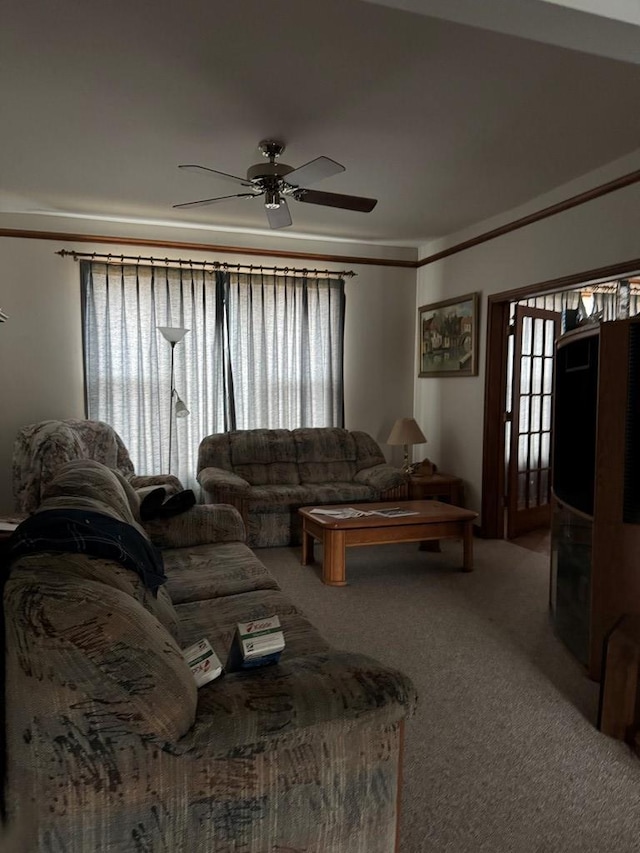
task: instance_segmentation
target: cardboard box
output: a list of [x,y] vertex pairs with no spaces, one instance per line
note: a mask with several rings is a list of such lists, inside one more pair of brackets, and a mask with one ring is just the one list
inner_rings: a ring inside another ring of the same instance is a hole
[[197,643],[183,650],[183,655],[190,667],[198,688],[222,675],[223,669],[222,664],[207,639],[203,639]]
[[227,666],[228,669],[247,669],[277,662],[285,645],[284,636],[278,616],[274,616],[237,624]]

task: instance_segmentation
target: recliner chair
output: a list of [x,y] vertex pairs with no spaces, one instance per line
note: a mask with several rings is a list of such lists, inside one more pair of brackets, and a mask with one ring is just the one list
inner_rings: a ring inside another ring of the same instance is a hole
[[91,459],[121,472],[135,489],[153,486],[163,486],[169,495],[184,490],[180,480],[173,475],[163,474],[143,476],[136,474],[126,446],[114,428],[102,421],[75,419],[47,420],[25,426],[19,432],[14,443],[13,462],[13,489],[16,513],[32,513],[40,503],[44,488],[63,464],[76,459]]

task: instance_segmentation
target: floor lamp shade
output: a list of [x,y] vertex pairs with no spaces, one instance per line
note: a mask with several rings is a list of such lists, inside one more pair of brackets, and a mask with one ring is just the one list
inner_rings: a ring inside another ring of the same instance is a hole
[[386,442],[391,445],[404,445],[404,455],[403,470],[408,473],[409,467],[409,445],[419,444],[428,442],[414,418],[400,418],[395,423]]
[[174,392],[176,400],[175,405],[175,412],[176,418],[180,418],[187,417],[190,413],[190,412],[186,405],[175,390]]
[[180,342],[190,330],[182,327],[158,327],[158,329],[168,342],[174,345]]

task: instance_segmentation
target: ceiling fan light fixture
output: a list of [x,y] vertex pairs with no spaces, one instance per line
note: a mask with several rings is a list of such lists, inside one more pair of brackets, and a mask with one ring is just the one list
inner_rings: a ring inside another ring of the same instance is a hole
[[265,207],[268,209],[278,209],[281,203],[279,191],[275,191],[267,191],[265,195]]

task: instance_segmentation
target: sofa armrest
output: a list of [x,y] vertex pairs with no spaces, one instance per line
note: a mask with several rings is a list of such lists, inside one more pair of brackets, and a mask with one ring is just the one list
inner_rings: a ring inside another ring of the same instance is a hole
[[207,504],[205,505],[195,505],[185,512],[165,518],[155,518],[145,522],[144,527],[154,545],[161,548],[177,548],[222,542],[245,541],[246,537],[245,527],[241,515],[233,506],[222,504]]
[[408,477],[403,471],[385,463],[362,469],[354,475],[354,481],[368,486],[378,492],[382,492],[405,485],[408,481]]
[[129,478],[130,483],[135,490],[150,487],[165,487],[167,495],[177,493],[185,489],[179,479],[173,475],[134,475]]
[[205,491],[215,499],[216,495],[223,494],[233,497],[241,498],[246,496],[250,489],[250,483],[241,477],[227,470],[215,467],[208,467],[200,470],[197,476],[198,481]]
[[366,656],[333,650],[285,660],[279,664],[247,672],[227,674],[200,689],[195,724],[172,748],[184,754],[210,752],[212,747],[219,756],[262,741],[290,735],[322,724],[355,722],[375,715],[381,725],[392,724],[414,712],[417,701],[415,687],[407,676]]

